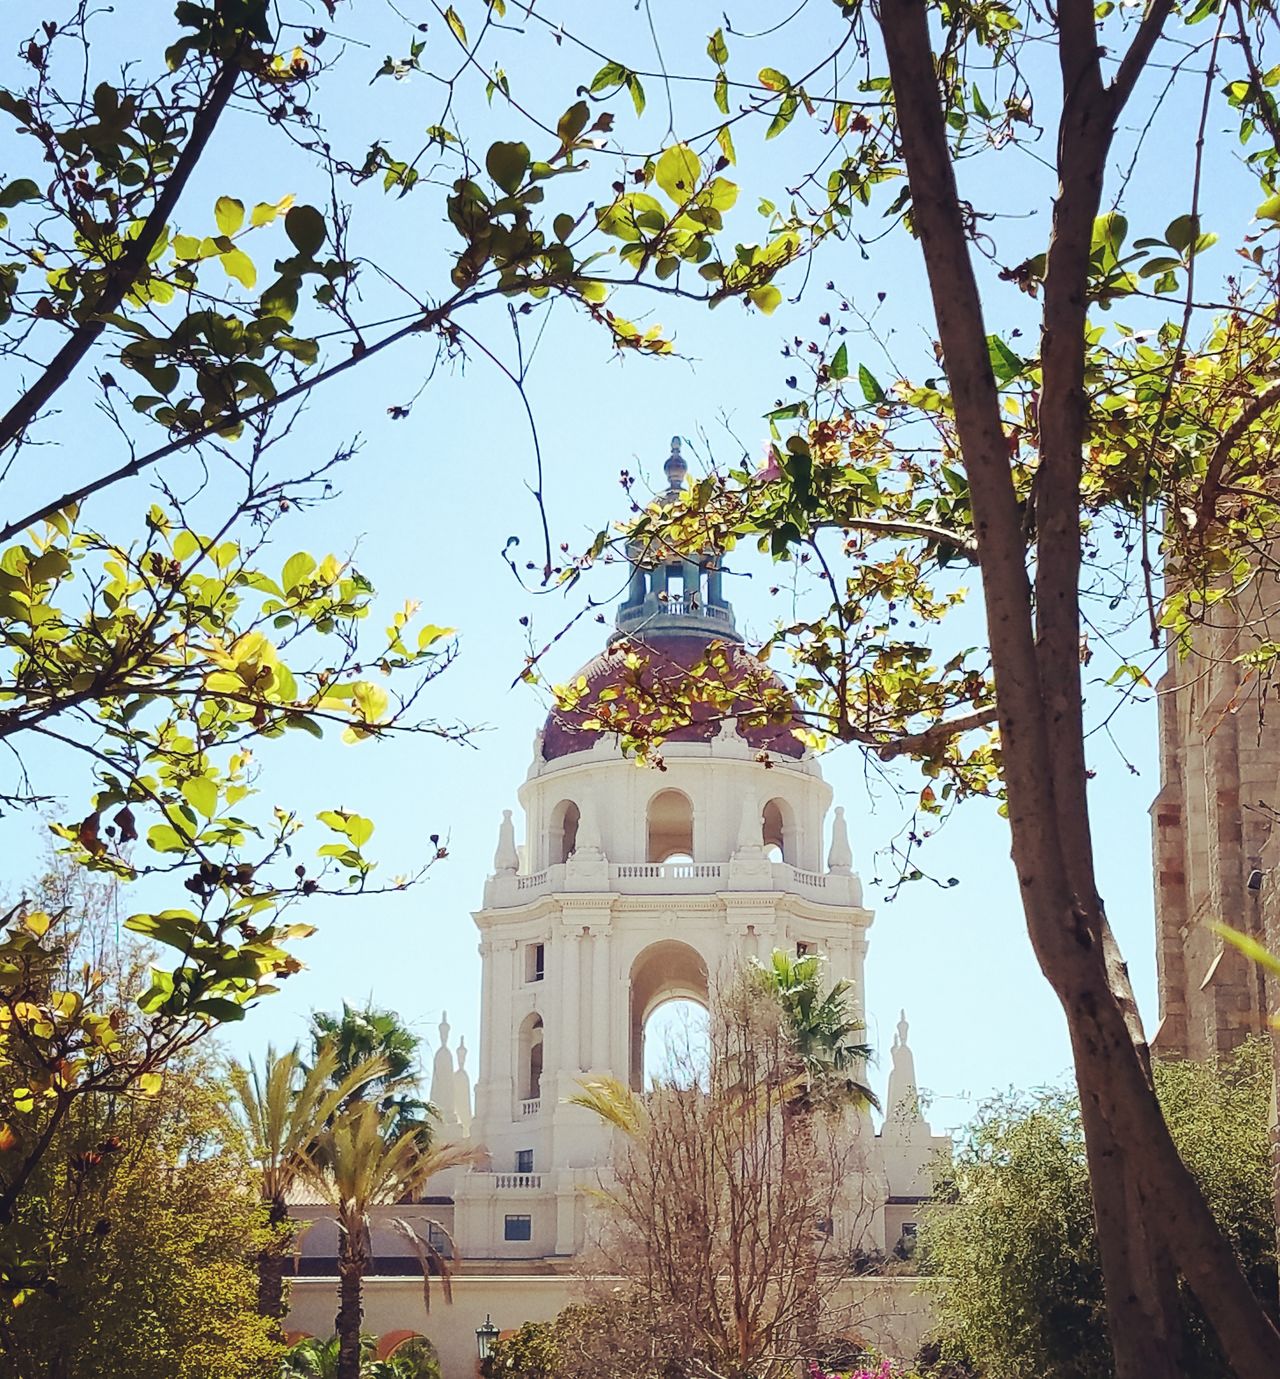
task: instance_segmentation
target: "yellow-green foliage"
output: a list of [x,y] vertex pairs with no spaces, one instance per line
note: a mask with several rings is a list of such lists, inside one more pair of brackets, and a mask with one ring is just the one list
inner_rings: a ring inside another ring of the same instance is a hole
[[227,1115],[216,1069],[203,1061],[170,1068],[158,1096],[81,1099],[58,1131],[30,1192],[23,1197],[9,1240],[21,1253],[29,1285],[20,1306],[0,1309],[0,1371],[17,1379],[69,1379],[98,1374],[118,1379],[262,1379],[276,1372],[280,1350],[257,1312],[253,1255],[263,1237],[264,1211],[249,1192],[249,1170],[234,1122]]
[[[938,1314],[948,1355],[966,1358],[980,1373],[1006,1379],[1110,1379],[1115,1372],[1107,1337],[1101,1272],[1094,1229],[1078,1100],[1063,1090],[1045,1090],[1030,1096],[1009,1094],[984,1105],[922,1226],[921,1245],[927,1267],[938,1276]],[[1156,1066],[1157,1089],[1171,1133],[1262,1301],[1275,1308],[1276,1257],[1267,1133],[1271,1091],[1270,1044],[1263,1039],[1247,1043],[1225,1067],[1173,1061]],[[1213,1379],[1226,1374],[1193,1304],[1184,1306],[1185,1361],[1198,1379]]]

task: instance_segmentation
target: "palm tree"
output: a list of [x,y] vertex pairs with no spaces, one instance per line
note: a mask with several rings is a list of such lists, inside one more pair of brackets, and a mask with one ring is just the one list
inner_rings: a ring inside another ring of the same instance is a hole
[[[805,1156],[812,1151],[815,1117],[820,1113],[832,1114],[849,1107],[879,1109],[878,1099],[863,1079],[863,1070],[873,1050],[861,1040],[866,1027],[850,1006],[851,983],[839,980],[824,994],[822,988],[822,959],[817,953],[794,957],[776,948],[767,964],[755,963],[755,974],[763,991],[778,1005],[791,1047],[787,1061],[788,1091],[782,1102],[782,1119]],[[807,1300],[799,1319],[799,1342],[810,1357],[816,1345],[820,1319],[818,1277],[822,1230],[818,1226],[803,1261],[803,1293]]]
[[774,950],[767,964],[755,962],[755,972],[763,990],[779,1005],[793,1050],[795,1090],[785,1104],[793,1118],[802,1118],[819,1109],[834,1110],[846,1106],[880,1108],[875,1094],[862,1079],[863,1069],[873,1050],[861,1040],[866,1027],[849,1005],[850,982],[841,980],[822,994],[822,958],[815,953],[796,958],[781,950]]
[[258,1256],[259,1312],[279,1325],[283,1318],[283,1271],[288,1238],[288,1196],[300,1177],[308,1149],[347,1097],[385,1072],[382,1059],[366,1059],[339,1076],[337,1051],[322,1047],[310,1068],[303,1064],[298,1046],[280,1055],[269,1045],[261,1070],[251,1059],[246,1067],[233,1061],[228,1071],[234,1104],[244,1125],[250,1153],[257,1167],[259,1196],[267,1207],[271,1239]]
[[[433,1345],[423,1337],[411,1338],[400,1345],[394,1355],[382,1361],[376,1358],[376,1337],[363,1334],[360,1339],[360,1379],[440,1379],[439,1361]],[[307,1338],[292,1345],[282,1360],[279,1379],[338,1379],[339,1339],[335,1336],[327,1339]]]
[[421,1041],[392,1010],[375,1008],[371,1003],[357,1010],[344,1001],[340,1017],[323,1011],[312,1013],[312,1043],[317,1056],[322,1048],[333,1048],[338,1057],[337,1073],[340,1078],[369,1057],[380,1057],[386,1065],[383,1074],[358,1088],[350,1099],[376,1098],[383,1113],[396,1113],[396,1134],[418,1129],[426,1149],[435,1108],[416,1094],[418,1085],[417,1064]]
[[[418,1190],[427,1179],[450,1168],[475,1162],[478,1151],[466,1145],[443,1145],[424,1149],[417,1130],[393,1134],[394,1120],[371,1102],[356,1100],[340,1113],[318,1138],[304,1161],[304,1173],[333,1209],[339,1230],[339,1309],[334,1322],[339,1344],[337,1379],[359,1379],[363,1280],[373,1260],[371,1213],[375,1207],[396,1203]],[[440,1275],[446,1301],[451,1301],[449,1259],[415,1226],[399,1218],[388,1222],[408,1239],[418,1257],[424,1279],[424,1302],[430,1306],[430,1279],[433,1269]],[[438,1222],[433,1226],[449,1239]]]

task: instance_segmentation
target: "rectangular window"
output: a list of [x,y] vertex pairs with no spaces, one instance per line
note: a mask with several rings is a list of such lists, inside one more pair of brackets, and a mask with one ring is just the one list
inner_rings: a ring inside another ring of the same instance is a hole
[[530,1149],[524,1149],[516,1152],[515,1159],[515,1172],[522,1174],[528,1174],[534,1172],[534,1151]]
[[531,1215],[505,1215],[504,1237],[505,1241],[531,1241]]
[[803,958],[811,954],[814,950],[814,945],[807,941],[797,941],[796,946],[796,954],[798,958]]
[[525,977],[526,982],[539,982],[543,980],[545,975],[545,945],[541,943],[534,943],[526,946]]

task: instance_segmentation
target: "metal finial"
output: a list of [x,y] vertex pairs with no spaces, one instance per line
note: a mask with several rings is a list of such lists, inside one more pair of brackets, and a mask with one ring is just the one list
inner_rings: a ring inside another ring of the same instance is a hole
[[681,439],[678,435],[672,437],[670,452],[664,466],[664,471],[667,477],[671,489],[680,489],[688,472],[687,465],[681,453]]

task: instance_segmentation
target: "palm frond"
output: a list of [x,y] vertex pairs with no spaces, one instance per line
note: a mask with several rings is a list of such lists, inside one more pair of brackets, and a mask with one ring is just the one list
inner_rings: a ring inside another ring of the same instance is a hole
[[593,1112],[607,1123],[633,1137],[642,1129],[646,1114],[643,1101],[617,1078],[605,1076],[600,1078],[580,1079],[577,1085],[583,1090],[567,1098],[567,1104],[583,1107]]

